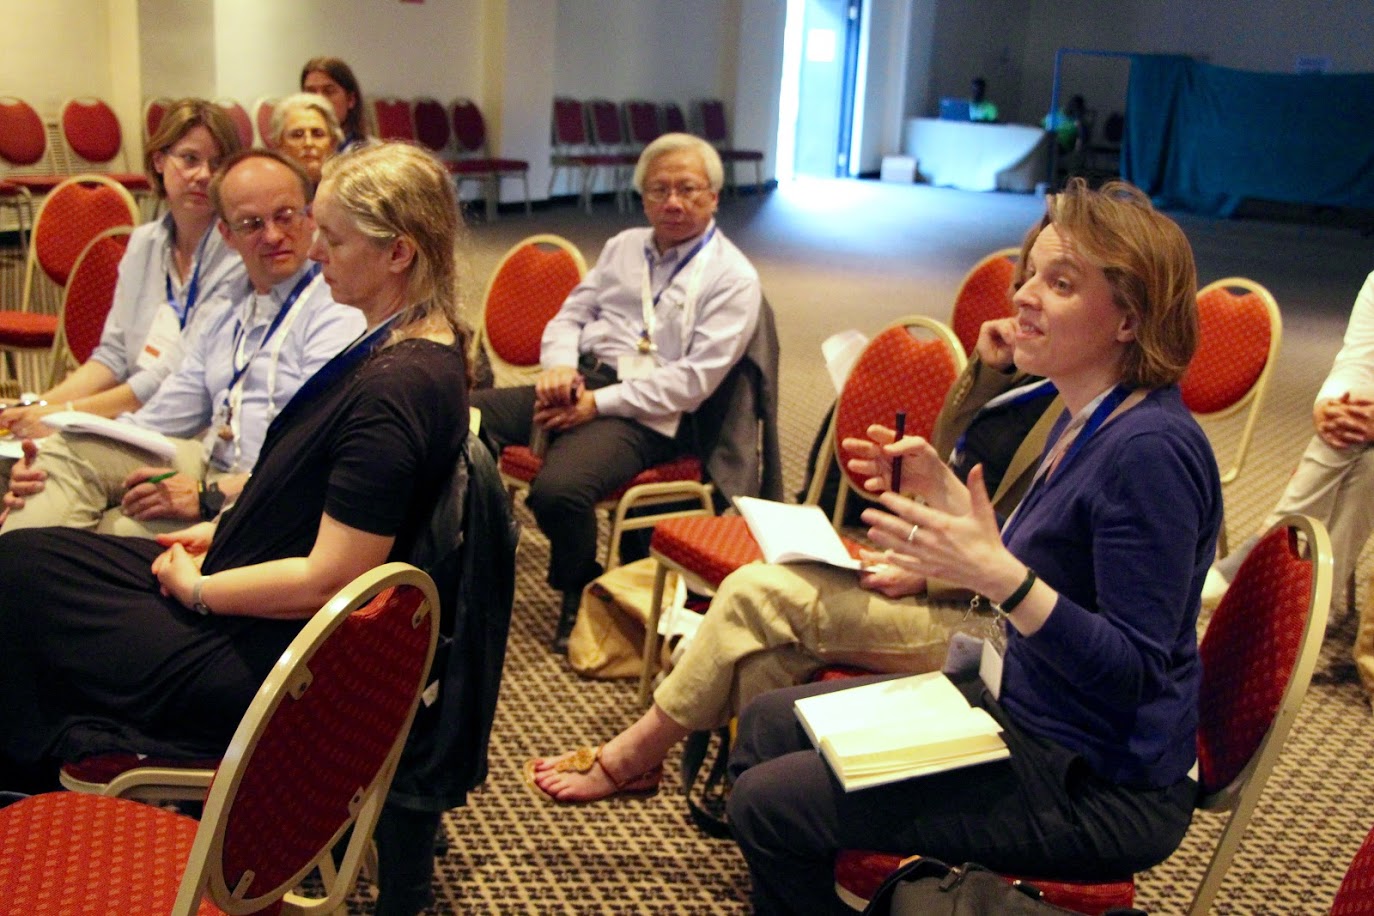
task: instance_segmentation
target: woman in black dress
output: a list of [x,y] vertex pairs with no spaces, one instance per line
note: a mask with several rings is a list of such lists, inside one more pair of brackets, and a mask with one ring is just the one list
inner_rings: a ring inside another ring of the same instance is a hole
[[407,557],[460,453],[468,425],[465,337],[458,323],[454,250],[460,226],[452,183],[437,161],[412,146],[389,144],[358,151],[328,162],[313,208],[319,232],[312,251],[336,300],[364,312],[369,330],[309,381],[272,424],[253,476],[235,505],[218,519],[152,541],[104,536],[71,529],[20,530],[0,536],[0,790],[50,779],[57,762],[115,750],[184,757],[218,756],[269,669],[309,616],[358,574],[389,560]]

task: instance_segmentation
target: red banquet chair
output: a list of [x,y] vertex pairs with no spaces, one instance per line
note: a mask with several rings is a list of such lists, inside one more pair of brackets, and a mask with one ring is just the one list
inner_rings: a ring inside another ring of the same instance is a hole
[[407,100],[398,98],[378,98],[373,103],[379,136],[384,140],[400,140],[413,142],[417,139],[411,103]]
[[[1184,404],[1205,427],[1245,411],[1245,421],[1231,462],[1220,475],[1223,487],[1235,481],[1243,468],[1282,339],[1282,318],[1275,298],[1261,285],[1245,278],[1231,277],[1205,285],[1198,293],[1199,335],[1197,350],[1180,384]],[[1223,522],[1218,555],[1228,554],[1227,528]]]
[[40,270],[59,290],[65,290],[78,257],[91,240],[107,229],[138,225],[138,208],[131,195],[122,185],[103,175],[87,174],[65,179],[45,197],[38,211],[27,259],[21,296],[16,308],[0,310],[0,351],[5,354],[0,366],[0,379],[18,377],[25,387],[35,387],[47,376],[46,367],[25,365],[26,371],[20,372],[17,355],[33,356],[50,353],[58,330],[57,308],[50,306],[49,312],[37,308],[36,284]]
[[[525,160],[492,156],[488,149],[488,138],[485,120],[476,104],[467,98],[454,99],[450,107],[453,140],[457,150],[457,158],[447,164],[457,183],[460,194],[463,182],[475,181],[483,184],[487,219],[495,219],[500,196],[500,182],[505,179],[518,179],[522,182],[526,215],[532,214],[528,181],[529,163]],[[447,128],[449,122],[439,106],[436,122]],[[417,128],[421,116],[418,103],[416,112]]]
[[[103,100],[95,97],[69,99],[62,107],[60,120],[63,137],[71,153],[81,161],[77,163],[80,171],[89,171],[93,168],[104,169],[104,173],[136,195],[151,195],[152,186],[147,176],[141,172],[128,172],[128,164],[122,140],[122,130],[113,109]],[[117,162],[118,170],[110,170],[111,164]]]
[[18,187],[34,194],[46,194],[66,178],[51,162],[47,128],[38,113],[24,100],[10,96],[0,96],[0,159],[6,166],[5,180],[9,185]]
[[965,276],[956,295],[951,317],[951,326],[968,356],[973,354],[982,325],[989,320],[1008,317],[1015,313],[1011,287],[1019,257],[1019,248],[1004,248],[988,255],[978,262]]
[[[355,880],[394,773],[433,660],[439,626],[439,600],[430,577],[405,563],[390,563],[358,577],[312,617],[277,662],[242,719],[214,776],[200,821],[126,798],[75,792],[41,794],[0,809],[0,880],[6,912],[86,914],[157,913],[187,914],[279,912],[286,903],[292,912],[333,912],[342,905]],[[303,898],[290,891],[342,843],[342,864],[326,898]]]
[[47,388],[55,387],[68,370],[84,363],[98,346],[112,302],[118,278],[119,265],[127,248],[132,227],[122,226],[105,230],[95,237],[78,256],[65,289],[51,359],[51,370]]
[[254,130],[253,121],[249,114],[240,102],[231,98],[222,98],[214,101],[229,117],[234,126],[243,149],[250,149],[254,143]]
[[[841,526],[849,491],[870,499],[860,480],[845,466],[840,444],[845,437],[864,436],[872,423],[891,425],[898,410],[907,412],[907,434],[929,437],[949,389],[967,363],[961,347],[948,326],[921,315],[899,319],[873,338],[856,359],[839,397],[821,449],[805,503],[817,504],[832,460],[842,470],[832,523]],[[657,562],[654,590],[650,603],[639,688],[639,702],[648,702],[650,682],[659,665],[660,639],[657,631],[668,570],[674,571],[684,578],[690,591],[712,595],[727,575],[745,564],[762,560],[762,553],[742,518],[733,515],[678,518],[658,524],[652,537],[649,552]],[[859,546],[849,541],[851,553]]]
[[484,348],[499,387],[532,384],[539,371],[540,343],[545,325],[556,315],[562,304],[586,272],[586,261],[578,248],[566,239],[553,234],[538,234],[523,239],[506,252],[491,276],[484,295],[483,318],[477,334],[477,345]]
[[1333,902],[1330,916],[1374,916],[1374,830],[1370,830],[1347,870]]
[[[1204,811],[1228,813],[1218,843],[1191,902],[1189,916],[1203,916],[1210,908],[1305,696],[1324,636],[1332,583],[1331,542],[1322,524],[1305,516],[1291,515],[1281,519],[1257,542],[1208,624],[1199,648],[1203,671],[1197,744],[1199,790],[1196,807]],[[1095,916],[1107,909],[1134,905],[1135,877],[1109,882],[1066,881],[1019,875],[1042,890],[1046,900],[1070,910]],[[862,910],[882,880],[896,868],[903,856],[878,852],[848,850],[840,852],[835,865],[836,892],[848,906]]]
[[725,166],[728,182],[733,193],[739,187],[734,168],[737,163],[751,163],[755,172],[755,187],[761,189],[763,185],[763,167],[764,153],[759,150],[734,148],[730,141],[730,134],[727,126],[724,102],[718,99],[703,99],[696,103],[697,115],[702,137],[715,146]]
[[560,173],[571,172],[576,173],[576,186],[583,209],[590,214],[595,184],[602,169],[609,169],[614,178],[622,163],[620,155],[600,151],[594,145],[588,128],[587,109],[581,101],[566,97],[554,98],[552,117],[552,147],[549,192],[551,196]]

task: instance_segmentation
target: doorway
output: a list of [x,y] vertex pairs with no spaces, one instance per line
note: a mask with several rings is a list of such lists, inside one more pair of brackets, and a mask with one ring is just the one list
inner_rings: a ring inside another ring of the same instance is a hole
[[788,0],[778,147],[778,176],[780,180],[800,176],[829,178],[850,176],[851,149],[858,130],[855,100],[858,93],[863,40],[863,0]]

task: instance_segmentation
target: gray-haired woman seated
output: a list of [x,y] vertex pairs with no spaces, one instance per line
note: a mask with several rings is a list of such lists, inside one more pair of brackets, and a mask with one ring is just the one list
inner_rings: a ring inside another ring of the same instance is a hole
[[368,330],[307,382],[271,424],[255,470],[235,505],[216,520],[151,540],[105,536],[74,529],[28,529],[0,534],[0,790],[48,782],[58,762],[113,750],[190,758],[220,755],[268,670],[301,627],[338,589],[369,568],[409,555],[461,453],[468,431],[465,341],[458,320],[454,250],[460,226],[453,185],[443,165],[413,146],[388,143],[327,162],[313,209],[319,232],[311,250],[336,301],[360,309]]
[[267,145],[290,157],[302,166],[314,185],[319,185],[324,162],[335,154],[343,141],[343,134],[331,104],[322,96],[313,93],[301,92],[290,95],[278,102],[273,110]]

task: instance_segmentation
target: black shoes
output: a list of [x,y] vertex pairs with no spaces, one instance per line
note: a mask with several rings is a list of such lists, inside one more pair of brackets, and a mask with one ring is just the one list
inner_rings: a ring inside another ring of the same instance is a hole
[[558,621],[555,632],[550,648],[555,654],[567,655],[569,638],[576,622],[581,602],[582,589],[565,591],[562,597]]

